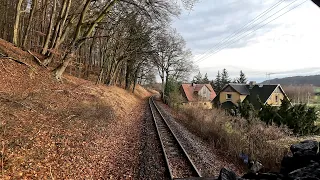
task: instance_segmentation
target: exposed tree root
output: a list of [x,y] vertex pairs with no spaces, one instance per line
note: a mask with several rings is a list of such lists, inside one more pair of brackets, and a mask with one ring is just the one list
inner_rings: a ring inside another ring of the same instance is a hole
[[20,64],[26,65],[28,67],[37,74],[37,73],[34,67],[25,62],[24,62],[20,60],[6,55],[1,53],[0,51],[0,58],[4,59],[8,59],[16,62]]
[[43,65],[43,64],[38,57],[33,54],[30,50],[27,50],[28,53],[33,56],[33,57],[39,65],[44,67],[47,68],[47,67]]

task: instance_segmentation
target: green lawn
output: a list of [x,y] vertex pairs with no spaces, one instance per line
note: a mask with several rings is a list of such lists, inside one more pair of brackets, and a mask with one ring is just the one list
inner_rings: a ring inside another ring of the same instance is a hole
[[[320,104],[320,96],[313,96],[312,101],[312,102],[316,104]],[[320,87],[314,87],[314,91],[315,93],[319,93],[320,91]]]
[[314,91],[316,92],[320,92],[320,87],[314,87]]

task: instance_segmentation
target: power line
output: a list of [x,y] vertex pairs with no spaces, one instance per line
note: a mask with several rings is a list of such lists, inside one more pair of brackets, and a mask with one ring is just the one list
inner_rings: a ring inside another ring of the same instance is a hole
[[[273,19],[269,21],[265,24],[252,31],[244,36],[243,36],[238,39],[235,40],[239,40],[251,34],[268,24],[284,15],[289,12],[306,2],[309,0],[306,0],[292,8],[287,11],[286,11],[275,18],[273,18]],[[219,52],[227,47],[228,47],[234,43],[234,42],[230,41],[232,42],[227,42],[225,45],[220,47],[212,53],[203,58],[202,58],[198,60],[194,62],[197,63],[198,63],[206,59]],[[256,25],[262,24],[261,23],[263,22],[276,14],[281,11],[285,8],[292,4],[294,4],[292,3],[298,0],[296,0],[294,1],[287,6],[278,11],[260,23]],[[248,30],[254,29],[252,28]]]
[[[220,45],[211,51],[211,53],[212,51],[214,55],[215,54],[223,49],[226,44],[228,45],[231,41],[232,44],[232,41],[236,39],[236,40],[240,40],[235,38],[238,38],[242,35],[253,29],[264,22],[280,12],[291,5],[297,1],[299,0],[295,0],[293,1],[284,7],[277,11],[271,15],[267,17],[267,18],[255,25],[249,29],[247,29],[247,31],[240,33],[236,34],[233,38],[229,38],[228,40],[229,41],[225,43],[221,45]],[[211,56],[213,54],[207,54],[206,56],[200,59],[194,62],[196,63],[200,62],[207,58]],[[246,36],[251,34],[252,32],[251,33],[250,33],[243,37],[247,37]],[[253,32],[255,32],[257,30],[256,28]],[[264,26],[262,26],[258,28],[259,29],[260,28]],[[280,15],[281,16],[284,14]]]
[[278,6],[283,2],[286,0],[282,0],[278,2],[266,10],[264,11],[253,19],[243,26],[233,33],[229,35],[229,36],[224,39],[222,39],[219,43],[209,50],[204,53],[204,55],[202,55],[202,57],[197,58],[200,59],[204,57],[208,52],[209,54],[211,50],[216,49],[214,48],[220,44],[224,43],[225,41],[241,32],[250,25],[252,24],[263,17],[266,14]]

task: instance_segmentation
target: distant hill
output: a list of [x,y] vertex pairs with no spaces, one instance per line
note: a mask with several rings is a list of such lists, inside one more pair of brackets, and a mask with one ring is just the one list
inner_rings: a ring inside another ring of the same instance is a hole
[[265,81],[264,81],[260,84],[273,84],[290,85],[306,85],[313,84],[315,86],[320,86],[320,75],[313,75],[309,76],[297,76],[282,78],[277,78]]

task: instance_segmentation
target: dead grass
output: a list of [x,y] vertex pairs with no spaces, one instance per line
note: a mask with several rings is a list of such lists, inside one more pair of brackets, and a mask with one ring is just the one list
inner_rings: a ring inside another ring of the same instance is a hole
[[[131,176],[134,171],[130,163],[137,162],[138,151],[135,145],[139,134],[139,118],[143,111],[139,108],[144,99],[152,94],[138,85],[135,95],[117,87],[107,87],[103,85],[96,85],[92,82],[66,75],[62,83],[56,82],[49,71],[38,67],[35,72],[26,66],[7,59],[0,59],[0,131],[1,149],[0,160],[0,179],[98,179],[102,177],[112,177],[117,178],[118,172]],[[15,53],[16,49],[10,46],[6,51],[17,58],[29,55],[24,52]],[[0,39],[0,46],[4,46],[2,43]],[[121,151],[127,151],[132,153],[125,153]],[[122,167],[128,168],[120,171]]]
[[263,164],[266,170],[279,170],[281,161],[284,155],[288,153],[288,147],[282,146],[278,146],[268,142],[271,141],[287,137],[291,133],[286,129],[273,126],[267,126],[263,123],[257,120],[254,120],[249,123],[244,119],[228,116],[223,112],[215,109],[211,110],[200,110],[196,108],[189,108],[182,111],[186,114],[178,116],[179,120],[192,131],[211,143],[225,156],[231,158],[235,162],[239,161],[239,154],[242,152],[248,154],[252,160],[258,160]]

